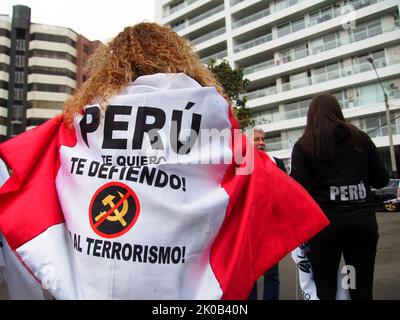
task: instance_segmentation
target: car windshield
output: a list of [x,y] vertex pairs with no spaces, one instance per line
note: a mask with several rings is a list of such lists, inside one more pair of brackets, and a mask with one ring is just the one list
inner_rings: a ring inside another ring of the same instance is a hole
[[397,187],[399,186],[399,182],[400,180],[398,179],[391,179],[386,187]]

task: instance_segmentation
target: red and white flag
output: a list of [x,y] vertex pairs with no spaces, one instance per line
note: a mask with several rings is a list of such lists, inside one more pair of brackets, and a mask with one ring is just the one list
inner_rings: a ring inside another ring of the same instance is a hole
[[103,111],[96,102],[86,107],[83,115],[76,116],[72,130],[58,117],[0,145],[0,156],[13,171],[12,176],[0,190],[0,229],[21,261],[56,299],[246,299],[257,278],[292,250],[329,224],[319,207],[301,186],[278,169],[265,153],[255,152],[249,174],[239,174],[238,165],[232,160],[237,149],[245,150],[233,137],[237,124],[231,117],[228,103],[213,88],[203,87],[184,74],[159,74],[140,77],[119,94],[108,100],[107,111]]
[[[18,260],[16,255],[12,251],[0,231],[0,286],[3,285],[3,280],[6,283],[9,299],[16,300],[43,300],[44,298],[43,292],[41,286],[22,264]],[[8,171],[4,163],[0,158],[0,187],[9,177]]]

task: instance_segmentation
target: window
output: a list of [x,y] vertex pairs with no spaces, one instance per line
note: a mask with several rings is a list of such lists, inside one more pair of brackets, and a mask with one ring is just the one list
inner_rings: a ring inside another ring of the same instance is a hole
[[305,28],[305,24],[304,17],[298,19],[297,20],[291,21],[288,23],[282,24],[278,26],[278,37],[281,37],[291,33],[291,32],[295,32],[301,30]]
[[323,38],[317,38],[319,39],[312,40],[312,45],[311,43],[312,49],[312,53],[315,54],[319,53],[324,51],[324,43]]
[[336,79],[340,77],[340,64],[338,63],[332,63],[334,64],[327,65],[326,68],[327,73],[328,77],[328,80],[331,80]]
[[284,110],[285,119],[292,119],[306,116],[308,111],[309,105],[311,101],[311,99],[307,99],[305,100],[297,101],[292,103],[284,104],[283,108]]
[[62,109],[64,104],[63,102],[49,101],[44,101],[34,100],[28,102],[28,108],[47,109]]
[[23,100],[24,98],[24,90],[21,88],[14,88],[14,99],[17,100]]
[[38,33],[34,33],[30,35],[30,39],[31,41],[36,40],[46,41],[53,42],[57,42],[64,43],[68,44],[74,48],[76,48],[76,42],[68,37],[67,36],[48,34]]
[[343,101],[344,101],[343,92],[344,91],[338,91],[340,92],[329,93],[336,98],[341,106],[342,109],[345,108]]
[[286,36],[284,35],[290,34],[290,22],[288,23],[283,24],[279,26],[278,27],[278,37]]
[[273,151],[282,150],[282,140],[281,135],[280,133],[276,134],[273,134],[267,133],[265,138],[266,150],[267,151]]
[[321,23],[329,20],[338,15],[337,14],[336,10],[331,6],[327,6],[329,7],[320,8],[322,9],[313,12],[309,14],[310,26]]
[[292,145],[297,142],[298,139],[300,138],[304,131],[304,129],[297,129],[293,130],[290,130],[286,132],[289,144],[290,143],[292,143]]
[[0,29],[0,36],[2,36],[6,37],[10,39],[11,38],[11,34],[9,30],[1,28]]
[[367,54],[353,58],[353,64],[357,66],[360,73],[361,72],[367,71],[372,69],[371,63],[366,60],[370,57],[372,57],[376,68],[383,67],[387,65],[386,63],[386,59],[384,50],[380,50],[370,54]]
[[34,49],[30,51],[30,56],[33,57],[41,57],[53,59],[61,59],[69,61],[75,64],[76,62],[76,58],[68,53],[66,52],[55,51],[38,49]]
[[325,66],[321,67],[320,67],[313,70],[313,79],[315,83],[318,83],[323,82],[327,80],[326,70]]
[[17,55],[16,57],[16,61],[15,66],[18,67],[24,67],[25,65],[25,56],[21,55]]
[[31,83],[30,85],[29,83],[28,90],[31,91],[59,92],[62,93],[72,94],[74,93],[74,89],[64,85],[49,84],[41,83]]
[[289,76],[291,89],[300,88],[298,87],[303,87],[309,84],[307,73],[307,71],[305,71],[300,73]]
[[179,20],[175,22],[172,22],[171,25],[171,29],[174,29],[181,25],[185,23],[185,20]]
[[43,66],[33,66],[29,68],[29,74],[41,74],[56,75],[65,76],[70,78],[74,80],[76,79],[76,74],[73,72],[67,69],[63,68],[47,67]]
[[380,85],[376,84],[369,84],[371,85],[366,85],[358,87],[356,92],[358,97],[357,101],[359,106],[367,105],[379,102],[379,101],[383,101],[383,94]]
[[374,61],[376,68],[384,67],[387,65],[386,62],[385,51],[383,50],[379,50],[381,51],[377,51],[373,53],[372,52],[372,57]]
[[24,82],[24,73],[19,71],[16,71],[15,74],[15,83],[18,83],[23,84]]
[[[371,137],[386,136],[388,135],[386,116],[385,114],[381,114],[379,115],[375,115],[370,117],[362,118],[364,119],[359,119],[360,124],[360,128],[365,132]],[[395,114],[391,113],[391,124],[393,131],[395,128]]]
[[326,35],[323,37],[324,47],[325,50],[329,50],[337,47],[337,34],[335,33]]
[[21,51],[25,51],[26,45],[26,43],[24,39],[16,39],[16,50]]
[[367,38],[368,36],[367,31],[366,27],[367,28],[365,23],[357,25],[355,29],[353,29],[353,33],[354,41],[360,41]]
[[252,118],[255,120],[255,124],[257,125],[268,124],[266,123],[271,123],[278,120],[279,118],[279,112],[278,108],[275,108],[273,109],[261,112],[255,113]]
[[171,9],[175,8],[179,6],[185,2],[182,0],[183,1],[179,1],[174,3],[169,6],[170,8]]
[[21,105],[13,105],[12,112],[12,117],[15,119],[22,119],[23,115],[23,106]]
[[376,19],[378,20],[371,21],[367,23],[368,36],[371,37],[378,35],[382,33],[382,25],[380,19]]
[[287,63],[291,61],[291,49],[287,49],[279,52],[280,62],[283,63]]
[[294,32],[301,30],[305,28],[305,24],[304,17],[301,18],[291,22],[291,31]]
[[388,58],[390,64],[395,64],[400,63],[400,45],[398,45],[385,49],[387,50]]
[[295,60],[300,59],[307,56],[308,55],[307,51],[307,47],[306,44],[300,44],[302,45],[298,45],[293,48]]
[[289,103],[284,105],[283,107],[284,111],[284,115],[285,119],[292,119],[300,117],[299,110],[298,102],[292,102],[294,103]]

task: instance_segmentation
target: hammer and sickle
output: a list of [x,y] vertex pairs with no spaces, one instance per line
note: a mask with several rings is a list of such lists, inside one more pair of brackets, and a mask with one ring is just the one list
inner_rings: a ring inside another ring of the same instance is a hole
[[[121,225],[125,227],[127,224],[123,217],[126,215],[128,208],[128,200],[124,200],[122,209],[120,212],[117,208],[112,211],[114,212],[109,215],[108,215],[106,219],[113,222],[118,221],[122,224]],[[113,201],[116,197],[112,195],[107,195],[102,201],[103,205],[105,206],[109,205],[112,208],[116,207]],[[108,211],[101,211],[99,215],[94,218],[96,222],[100,220],[107,212]],[[118,191],[117,191],[122,200],[123,196],[124,198],[124,195]]]

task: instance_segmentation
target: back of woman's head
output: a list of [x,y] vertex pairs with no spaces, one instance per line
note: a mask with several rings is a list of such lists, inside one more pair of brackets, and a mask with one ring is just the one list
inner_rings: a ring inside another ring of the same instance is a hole
[[315,97],[310,104],[307,116],[307,123],[304,134],[299,141],[306,153],[314,160],[329,160],[333,159],[335,152],[335,139],[338,127],[342,128],[342,132],[350,139],[357,151],[361,151],[361,135],[359,130],[354,126],[347,122],[344,117],[339,103],[334,96],[327,94],[322,94]]
[[203,86],[213,86],[223,95],[222,89],[210,71],[200,63],[198,56],[193,50],[189,42],[169,28],[153,23],[140,23],[134,26],[127,27],[106,45],[101,45],[89,59],[86,68],[89,74],[88,80],[82,86],[67,102],[64,109],[64,117],[69,123],[75,114],[81,112],[85,105],[92,102],[95,98],[100,102],[104,102],[111,96],[117,93],[129,83],[142,75],[149,75],[157,73],[184,73],[197,81]]

